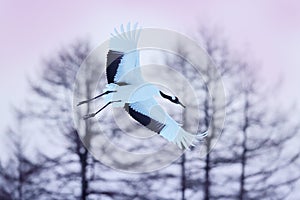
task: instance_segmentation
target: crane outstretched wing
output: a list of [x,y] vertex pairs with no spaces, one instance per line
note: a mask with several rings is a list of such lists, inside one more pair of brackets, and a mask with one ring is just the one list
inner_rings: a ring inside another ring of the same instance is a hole
[[144,101],[126,104],[125,109],[133,119],[134,119],[144,126],[153,131],[159,134],[166,139],[171,142],[175,144],[182,149],[188,149],[190,145],[192,145],[198,135],[191,134],[182,129],[180,125],[167,114],[156,101],[153,97],[149,99]]
[[132,31],[129,23],[128,22],[126,33],[122,24],[120,28],[120,34],[115,28],[115,34],[112,34],[109,45],[109,51],[107,55],[107,60],[106,71],[107,79],[108,83],[114,83],[137,84],[142,82],[143,80],[141,73],[139,61],[139,52],[137,49],[137,45],[141,29],[137,29],[137,24],[134,25]]
[[158,105],[156,101],[153,99],[144,101],[140,102],[130,103],[125,104],[125,109],[133,119],[134,119],[144,126],[153,131],[157,133],[160,133],[162,129],[166,126],[164,123],[165,122],[161,122],[155,119],[150,116],[150,111],[153,107]]

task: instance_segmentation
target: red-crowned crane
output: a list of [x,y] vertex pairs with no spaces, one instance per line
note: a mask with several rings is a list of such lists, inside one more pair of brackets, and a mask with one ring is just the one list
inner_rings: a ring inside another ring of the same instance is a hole
[[102,96],[103,96],[106,102],[106,105],[94,113],[88,114],[84,116],[84,119],[88,119],[95,116],[97,114],[110,104],[114,107],[122,107],[128,112],[131,117],[144,126],[162,136],[162,137],[175,144],[182,149],[188,149],[197,138],[201,138],[205,136],[205,132],[197,135],[186,132],[180,125],[165,112],[157,102],[154,97],[158,96],[167,99],[171,102],[185,107],[176,96],[168,95],[161,91],[154,85],[144,80],[141,73],[139,58],[139,51],[136,49],[140,34],[141,29],[137,29],[137,24],[135,24],[131,30],[130,23],[128,23],[126,32],[122,24],[120,28],[120,34],[116,28],[110,40],[109,49],[107,56],[106,74],[108,83],[103,93],[93,98],[78,103],[78,105],[89,102]]

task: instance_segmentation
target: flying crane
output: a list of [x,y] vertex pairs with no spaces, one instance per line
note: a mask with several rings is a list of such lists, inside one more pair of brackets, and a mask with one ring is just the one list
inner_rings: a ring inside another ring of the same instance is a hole
[[96,99],[103,96],[106,103],[103,107],[94,113],[87,114],[83,118],[86,120],[95,116],[110,104],[114,107],[120,107],[125,109],[132,118],[147,128],[157,133],[170,142],[174,143],[181,149],[188,149],[192,144],[193,146],[196,139],[205,137],[205,133],[197,134],[192,134],[186,131],[173,119],[162,108],[157,102],[154,97],[161,97],[168,100],[173,103],[185,107],[176,96],[166,94],[154,85],[144,80],[141,71],[139,59],[139,51],[136,49],[141,30],[140,28],[138,29],[136,24],[131,28],[130,23],[128,23],[126,32],[122,24],[120,28],[120,34],[116,28],[114,28],[115,34],[112,34],[109,45],[109,50],[107,55],[106,72],[107,81],[108,83],[103,91],[103,93],[91,99],[79,102],[78,106]]

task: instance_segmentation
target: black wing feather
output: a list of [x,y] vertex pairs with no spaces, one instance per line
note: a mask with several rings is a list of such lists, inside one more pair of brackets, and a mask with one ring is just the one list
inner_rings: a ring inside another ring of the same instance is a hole
[[115,83],[114,79],[118,69],[120,63],[122,58],[123,58],[124,54],[125,53],[117,51],[109,50],[108,55],[107,53],[107,57],[106,74],[108,83]]
[[144,126],[153,131],[159,134],[161,130],[165,127],[165,124],[162,124],[162,123],[155,120],[146,115],[143,114],[139,112],[134,110],[134,109],[130,107],[130,104],[125,104],[125,109],[133,119],[134,119]]

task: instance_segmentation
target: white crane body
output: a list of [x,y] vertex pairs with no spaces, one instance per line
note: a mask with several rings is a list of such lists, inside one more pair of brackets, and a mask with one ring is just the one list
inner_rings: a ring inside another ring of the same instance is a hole
[[154,85],[144,80],[141,73],[139,58],[139,51],[136,49],[141,29],[137,29],[137,23],[131,31],[130,22],[127,26],[127,32],[125,32],[122,24],[120,28],[121,32],[120,34],[115,28],[115,32],[110,40],[110,49],[107,55],[107,61],[106,74],[108,83],[103,91],[104,93],[92,99],[80,102],[79,105],[86,103],[99,97],[103,96],[107,104],[96,112],[85,116],[86,119],[93,117],[111,103],[113,107],[123,107],[132,118],[147,128],[157,133],[170,142],[175,144],[182,149],[187,149],[198,139],[205,137],[207,133],[196,134],[192,134],[185,131],[157,102],[154,97],[162,97],[176,104],[184,106],[175,96],[170,96],[165,94]]

